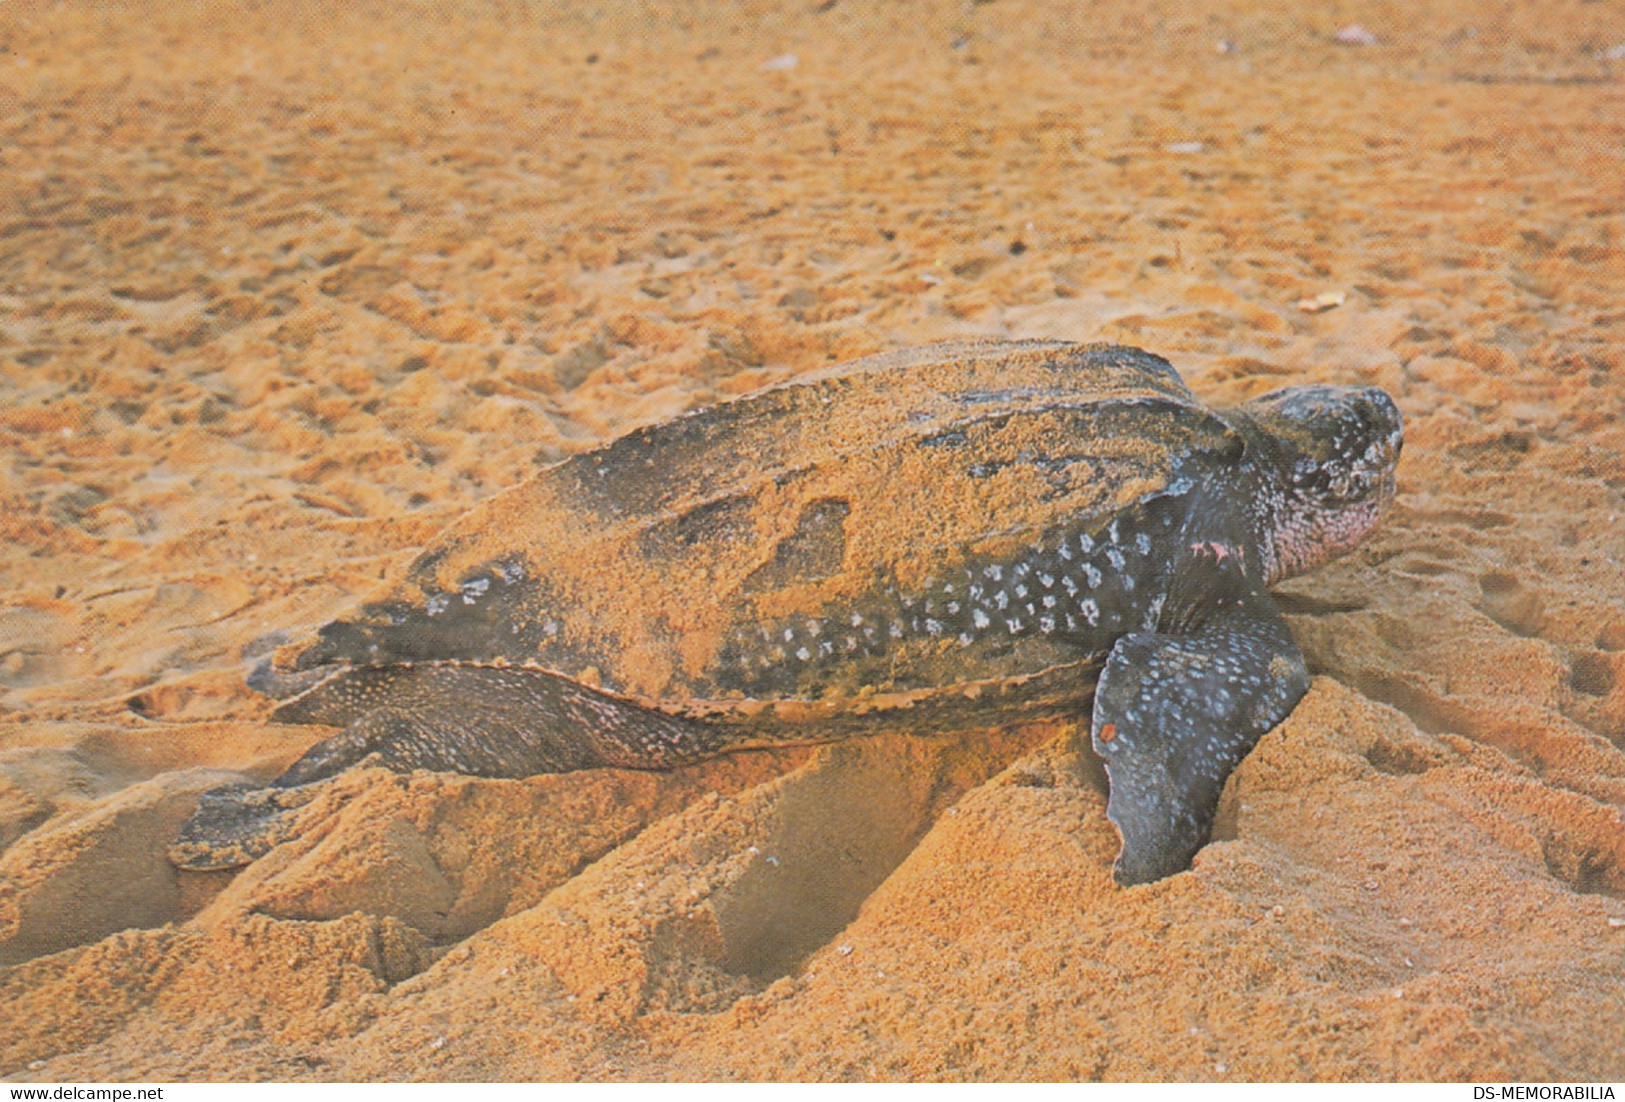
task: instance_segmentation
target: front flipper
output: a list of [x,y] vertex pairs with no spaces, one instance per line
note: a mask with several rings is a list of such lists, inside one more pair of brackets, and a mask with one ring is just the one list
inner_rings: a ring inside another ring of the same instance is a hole
[[1148,883],[1187,869],[1196,852],[1207,843],[1225,779],[1265,732],[1286,718],[1308,689],[1308,677],[1298,645],[1267,595],[1259,591],[1234,602],[1186,634],[1130,633],[1117,640],[1096,690],[1092,726],[1092,744],[1105,761],[1110,783],[1107,814],[1122,836],[1122,849],[1113,871],[1122,886]]
[[187,869],[219,869],[248,863],[290,835],[294,812],[312,797],[307,787],[366,761],[402,772],[421,769],[492,778],[516,778],[599,767],[665,769],[721,753],[732,736],[728,729],[654,711],[547,671],[512,667],[430,664],[342,670],[283,704],[273,715],[278,721],[344,725],[344,731],[317,744],[265,789],[236,784],[206,793],[169,851],[172,863]]

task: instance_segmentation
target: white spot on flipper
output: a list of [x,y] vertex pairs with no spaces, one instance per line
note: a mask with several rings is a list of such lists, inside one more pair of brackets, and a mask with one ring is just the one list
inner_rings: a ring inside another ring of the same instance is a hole
[[984,629],[988,626],[990,622],[989,618],[982,609],[978,608],[973,611],[973,621],[977,629]]
[[1086,582],[1089,588],[1093,589],[1099,587],[1103,579],[1102,573],[1095,565],[1086,563],[1083,567]]
[[811,653],[807,647],[801,646],[795,653],[797,658],[802,661],[806,661],[811,657]]
[[1080,609],[1090,626],[1097,626],[1099,621],[1099,608],[1096,602],[1090,598],[1086,598],[1080,605]]

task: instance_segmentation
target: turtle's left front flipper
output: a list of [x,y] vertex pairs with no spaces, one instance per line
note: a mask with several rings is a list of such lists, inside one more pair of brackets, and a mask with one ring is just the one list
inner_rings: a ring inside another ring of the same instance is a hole
[[1227,777],[1263,734],[1286,718],[1308,689],[1308,677],[1300,650],[1266,592],[1252,591],[1222,601],[1185,633],[1135,632],[1117,639],[1095,693],[1091,741],[1106,763],[1110,786],[1107,814],[1122,836],[1122,848],[1113,872],[1123,886],[1148,883],[1184,870],[1209,838],[1218,801]]

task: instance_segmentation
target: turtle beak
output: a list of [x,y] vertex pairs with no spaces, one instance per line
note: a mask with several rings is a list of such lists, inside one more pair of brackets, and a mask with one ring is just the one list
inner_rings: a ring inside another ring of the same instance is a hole
[[1383,457],[1390,470],[1396,465],[1403,446],[1403,417],[1390,395],[1381,387],[1367,387],[1364,392],[1366,407],[1365,413],[1374,428],[1387,427],[1383,441],[1385,445]]

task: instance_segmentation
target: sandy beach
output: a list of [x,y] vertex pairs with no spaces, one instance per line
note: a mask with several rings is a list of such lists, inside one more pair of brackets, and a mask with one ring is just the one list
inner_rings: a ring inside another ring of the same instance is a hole
[[[24,3],[0,10],[0,1000],[0,1077],[9,1080],[1623,1080],[1625,1056],[1625,11],[1610,3],[1180,3],[575,0],[462,4],[199,0],[182,5]],[[1110,876],[1118,841],[1086,727],[1049,725],[741,753],[666,773],[606,769],[505,781],[365,768],[336,779],[302,810],[300,835],[240,870],[178,872],[166,852],[202,792],[235,779],[269,780],[333,729],[275,723],[244,670],[368,598],[458,515],[553,463],[643,426],[873,352],[976,336],[1114,341],[1162,354],[1215,406],[1304,381],[1382,385],[1407,421],[1397,501],[1374,539],[1277,593],[1315,676],[1308,697],[1231,776],[1213,839],[1187,873],[1125,891]]]

